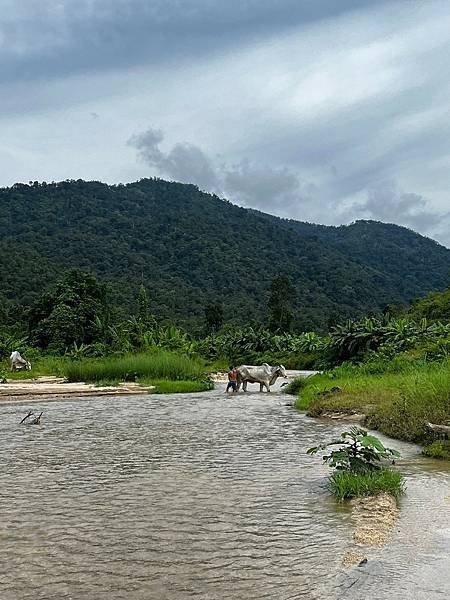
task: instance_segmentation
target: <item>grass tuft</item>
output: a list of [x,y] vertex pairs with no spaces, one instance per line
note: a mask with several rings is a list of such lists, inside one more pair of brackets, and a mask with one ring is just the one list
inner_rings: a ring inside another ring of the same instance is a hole
[[355,497],[376,495],[382,492],[385,492],[397,498],[404,492],[404,481],[403,476],[399,472],[384,468],[379,470],[368,473],[354,473],[347,471],[336,471],[330,476],[329,483],[330,489],[339,502]]

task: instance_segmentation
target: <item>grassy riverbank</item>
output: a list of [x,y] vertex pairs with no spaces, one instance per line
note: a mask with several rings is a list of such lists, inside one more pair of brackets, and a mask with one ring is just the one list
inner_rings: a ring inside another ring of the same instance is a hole
[[166,351],[148,353],[131,354],[98,358],[86,358],[74,360],[64,357],[41,356],[33,362],[33,371],[22,371],[12,373],[4,369],[5,376],[10,380],[27,380],[45,376],[56,376],[65,378],[69,382],[80,382],[93,383],[99,385],[116,385],[121,382],[135,382],[147,387],[154,386],[154,393],[184,393],[205,391],[213,388],[213,384],[209,379],[205,365],[201,360],[192,358],[182,354]]
[[440,363],[414,363],[401,365],[386,365],[385,372],[373,372],[373,365],[343,365],[331,371],[308,378],[299,384],[300,389],[296,407],[307,411],[310,416],[321,416],[332,413],[352,414],[356,413],[365,415],[364,424],[370,428],[377,429],[394,438],[421,443],[428,443],[432,441],[424,423],[445,424],[450,421],[450,363],[448,360]]
[[142,378],[148,381],[155,379],[180,380],[196,380],[204,378],[205,367],[201,362],[183,355],[170,352],[157,352],[155,353],[129,354],[122,356],[114,356],[97,359],[86,359],[68,362],[65,367],[65,375],[68,381],[104,382],[109,381],[137,381]]
[[170,352],[158,352],[156,353],[135,354],[97,359],[86,359],[67,362],[64,368],[64,374],[69,382],[81,381],[102,384],[133,381],[145,385],[155,386],[155,393],[175,393],[203,391],[211,389],[212,385],[205,374],[205,365],[200,361],[183,355]]

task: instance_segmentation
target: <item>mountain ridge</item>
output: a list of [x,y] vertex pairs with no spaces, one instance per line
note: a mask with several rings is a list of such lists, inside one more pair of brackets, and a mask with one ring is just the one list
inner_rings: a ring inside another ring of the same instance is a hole
[[4,299],[28,304],[63,268],[72,267],[90,270],[111,283],[116,303],[131,311],[138,288],[142,281],[149,290],[153,309],[162,318],[173,318],[190,326],[198,325],[207,302],[223,302],[227,320],[243,322],[264,318],[269,286],[275,274],[287,274],[292,280],[297,290],[296,327],[303,328],[322,326],[337,315],[344,318],[382,309],[386,304],[401,303],[447,285],[450,268],[450,250],[406,228],[374,221],[361,221],[338,227],[304,223],[237,206],[227,200],[202,192],[194,185],[154,179],[144,179],[136,182],[111,186],[100,182],[75,180],[46,184],[20,184],[0,189],[0,272]]

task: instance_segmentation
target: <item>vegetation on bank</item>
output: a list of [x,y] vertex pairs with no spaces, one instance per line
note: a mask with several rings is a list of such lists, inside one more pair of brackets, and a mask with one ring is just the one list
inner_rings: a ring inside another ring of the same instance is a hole
[[341,501],[355,497],[375,495],[382,493],[388,493],[397,499],[404,492],[404,482],[402,474],[383,465],[383,461],[399,457],[399,453],[393,449],[385,447],[379,439],[358,427],[353,427],[348,431],[343,432],[340,437],[331,441],[308,449],[307,453],[313,455],[319,452],[330,452],[322,457],[324,462],[334,469],[328,480],[329,488],[338,500]]
[[87,359],[67,362],[64,368],[65,376],[69,382],[81,381],[98,383],[123,381],[132,382],[146,382],[150,383],[155,380],[182,381],[180,380],[201,381],[205,379],[205,366],[198,360],[182,355],[171,352],[161,352],[156,353],[134,354],[108,357],[97,359]]
[[424,420],[443,425],[450,421],[447,390],[449,385],[450,327],[448,320],[449,290],[434,294],[400,311],[389,308],[386,314],[335,324],[325,333],[292,331],[295,292],[288,277],[279,275],[273,279],[268,294],[266,328],[262,323],[241,327],[225,325],[222,307],[218,304],[206,307],[204,329],[201,335],[193,336],[173,324],[159,321],[151,310],[151,301],[142,285],[136,299],[135,315],[124,317],[115,313],[108,299],[108,290],[93,274],[70,269],[23,312],[6,318],[7,324],[0,327],[0,357],[6,370],[10,351],[19,350],[33,365],[33,371],[10,375],[19,378],[45,374],[68,376],[71,380],[116,381],[153,379],[172,381],[205,381],[206,364],[213,370],[227,369],[229,364],[283,364],[286,368],[317,369],[324,372],[308,380],[295,382],[287,390],[299,395],[298,407],[316,415],[332,412],[364,412],[369,427],[376,427],[392,436],[415,441],[427,441]]
[[370,365],[343,365],[332,370],[309,378],[303,382],[296,405],[299,409],[308,411],[310,416],[321,416],[332,413],[357,414],[365,415],[364,424],[372,429],[377,429],[394,438],[421,443],[432,442],[432,437],[425,423],[446,424],[450,419],[450,362],[447,360],[439,363],[413,362],[404,364],[394,361],[387,365],[385,372],[370,372]]
[[[427,423],[450,425],[450,325],[445,321],[448,309],[449,294],[447,290],[439,294],[435,294],[411,305],[402,317],[369,318],[339,326],[331,331],[328,344],[321,356],[329,359],[322,373],[292,384],[291,389],[298,394],[297,408],[307,411],[312,417],[335,413],[364,415],[364,425],[373,429],[377,429],[392,437],[424,444],[431,444],[437,436],[427,427]],[[424,313],[428,314],[432,320],[425,319]],[[446,453],[436,449],[442,455]]]
[[436,440],[434,441],[423,449],[422,454],[429,457],[439,459],[450,460],[450,440],[446,439],[444,440]]

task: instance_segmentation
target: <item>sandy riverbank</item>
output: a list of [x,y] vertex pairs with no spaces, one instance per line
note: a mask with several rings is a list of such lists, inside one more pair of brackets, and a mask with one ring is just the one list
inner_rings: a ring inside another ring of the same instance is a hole
[[59,399],[69,398],[74,396],[79,397],[88,396],[106,396],[146,394],[152,389],[152,386],[143,387],[135,383],[126,383],[115,386],[98,386],[81,382],[69,383],[61,378],[47,376],[29,380],[24,380],[6,381],[8,382],[0,385],[0,403],[19,401],[31,401]]

